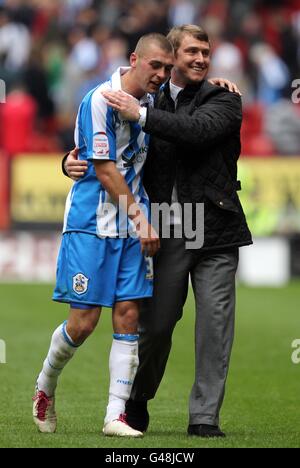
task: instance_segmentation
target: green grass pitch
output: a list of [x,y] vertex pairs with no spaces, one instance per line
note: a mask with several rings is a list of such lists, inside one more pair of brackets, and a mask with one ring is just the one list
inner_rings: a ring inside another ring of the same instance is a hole
[[56,434],[44,435],[37,433],[31,418],[31,400],[35,379],[47,351],[52,330],[67,316],[67,307],[50,301],[52,285],[0,285],[1,302],[0,323],[0,338],[6,342],[7,364],[0,364],[0,447],[83,447],[136,448],[140,447],[159,448],[246,447],[300,447],[300,364],[296,365],[291,361],[293,339],[300,339],[300,284],[296,282],[287,287],[279,289],[261,288],[252,289],[240,286],[238,292],[236,334],[225,401],[221,412],[221,426],[228,436],[224,440],[205,440],[186,436],[188,408],[188,398],[194,375],[193,340],[194,326],[193,297],[191,293],[185,308],[184,318],[176,329],[173,348],[164,379],[155,400],[150,401],[151,424],[143,440],[129,440],[105,438],[101,432],[108,391],[108,358],[111,341],[111,313],[105,310],[97,330],[89,339],[64,371],[57,393],[58,430]]

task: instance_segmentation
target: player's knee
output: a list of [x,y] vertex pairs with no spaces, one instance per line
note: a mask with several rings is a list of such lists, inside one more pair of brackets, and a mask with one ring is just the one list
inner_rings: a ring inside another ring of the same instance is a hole
[[123,321],[127,326],[131,328],[132,326],[133,328],[137,327],[138,321],[138,311],[135,309],[129,309],[124,313],[123,317]]
[[75,343],[81,343],[87,339],[91,334],[94,330],[96,325],[93,320],[80,320],[69,332],[72,338]]
[[137,308],[128,306],[123,306],[125,307],[119,307],[115,314],[115,318],[118,324],[119,324],[129,332],[133,331],[131,330],[136,330],[138,324],[138,320],[139,316]]

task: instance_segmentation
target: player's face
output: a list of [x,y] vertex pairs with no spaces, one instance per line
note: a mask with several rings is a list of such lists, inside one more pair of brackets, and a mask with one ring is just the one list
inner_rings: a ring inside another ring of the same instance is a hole
[[207,75],[210,62],[210,47],[208,43],[204,41],[200,41],[189,34],[184,35],[180,46],[175,54],[174,65],[174,73],[177,79],[176,82],[180,82],[183,87],[189,84],[194,84],[203,80]]
[[162,84],[169,79],[173,64],[173,54],[160,49],[159,46],[152,44],[148,49],[147,53],[142,56],[136,57],[134,58],[134,62],[136,69],[136,75],[140,86],[145,93],[157,93]]

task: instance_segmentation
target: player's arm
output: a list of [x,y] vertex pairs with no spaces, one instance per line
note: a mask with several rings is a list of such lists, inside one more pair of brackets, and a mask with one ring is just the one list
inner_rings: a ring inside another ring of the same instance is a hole
[[134,222],[139,239],[140,239],[142,252],[147,255],[152,256],[156,253],[160,246],[159,238],[153,227],[148,222],[140,207],[136,202],[124,178],[116,167],[115,161],[101,161],[99,160],[94,162],[95,169],[97,177],[105,189],[107,191],[117,204],[120,204],[121,209],[126,212],[129,218]]

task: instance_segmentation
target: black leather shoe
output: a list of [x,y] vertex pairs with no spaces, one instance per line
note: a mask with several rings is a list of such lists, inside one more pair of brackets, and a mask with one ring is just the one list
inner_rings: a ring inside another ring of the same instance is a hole
[[143,432],[147,430],[149,423],[149,414],[147,408],[147,401],[136,401],[129,399],[126,404],[125,409],[126,417],[126,421],[129,425],[131,427],[136,430]]
[[202,424],[197,424],[199,425],[189,425],[188,428],[188,434],[190,435],[194,435],[200,437],[206,438],[221,437],[225,437],[225,433],[222,432],[218,426]]

